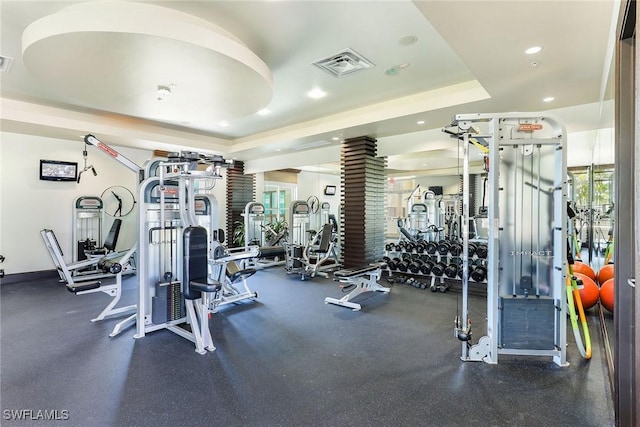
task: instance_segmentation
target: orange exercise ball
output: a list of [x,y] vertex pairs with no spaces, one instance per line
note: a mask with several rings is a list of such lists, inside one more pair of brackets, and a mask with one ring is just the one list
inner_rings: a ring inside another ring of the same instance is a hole
[[603,283],[600,289],[600,302],[608,311],[613,312],[614,306],[614,279],[612,278]]
[[588,264],[578,261],[576,261],[573,265],[573,272],[576,273],[580,273],[584,274],[588,276],[594,281],[596,280],[596,273]]
[[614,277],[614,265],[612,264],[607,264],[600,269],[598,273],[598,283],[601,285],[605,283],[608,280]]
[[588,309],[592,307],[597,303],[600,296],[600,291],[596,283],[588,276],[584,274],[580,273],[574,273],[575,276],[582,281],[582,288],[579,289],[580,298],[582,303],[583,309]]

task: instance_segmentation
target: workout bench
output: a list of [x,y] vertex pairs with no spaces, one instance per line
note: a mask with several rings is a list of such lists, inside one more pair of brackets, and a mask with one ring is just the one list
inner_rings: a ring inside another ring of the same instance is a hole
[[[69,264],[64,261],[63,254],[54,232],[49,229],[42,229],[41,235],[56,267],[58,273],[62,282],[66,283],[67,289],[77,295],[87,294],[97,292],[104,292],[113,298],[97,317],[90,321],[94,322],[103,320],[108,316],[130,313],[136,311],[136,305],[114,308],[120,300],[122,293],[122,275],[135,273],[135,269],[132,264],[132,258],[136,250],[136,246],[126,251],[114,252],[106,256],[93,258]],[[133,322],[124,322],[119,323],[110,336],[116,336],[122,327],[127,326]],[[99,280],[104,278],[115,278],[116,283],[105,285]]]
[[329,303],[351,308],[355,311],[361,310],[361,305],[357,303],[351,302],[351,299],[363,293],[371,291],[377,291],[386,293],[390,292],[390,288],[381,286],[377,281],[381,276],[382,269],[386,267],[386,263],[373,263],[364,267],[339,270],[334,273],[334,280],[340,282],[340,286],[344,292],[351,290],[351,292],[340,299],[327,297],[325,300],[325,304]]

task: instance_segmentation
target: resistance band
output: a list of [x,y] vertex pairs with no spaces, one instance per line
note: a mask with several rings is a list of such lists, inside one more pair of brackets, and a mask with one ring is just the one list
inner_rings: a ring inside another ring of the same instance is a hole
[[[590,359],[592,355],[591,341],[587,322],[577,283],[577,279],[574,275],[573,270],[573,258],[571,255],[570,250],[568,250],[568,256],[567,265],[568,269],[567,286],[567,302],[573,331],[577,346],[583,358]],[[577,304],[580,319],[583,329],[584,337],[584,343],[582,339],[577,321],[578,317],[575,308]]]

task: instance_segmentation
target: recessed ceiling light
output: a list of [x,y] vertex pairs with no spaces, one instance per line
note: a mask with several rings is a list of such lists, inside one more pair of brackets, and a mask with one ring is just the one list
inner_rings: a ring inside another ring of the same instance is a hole
[[256,113],[259,115],[266,115],[270,113],[271,111],[267,108],[265,108],[260,110]]
[[529,55],[535,54],[540,52],[542,49],[542,47],[538,46],[534,46],[525,50],[525,53]]
[[419,125],[421,125],[425,124],[425,121],[424,120],[421,120],[417,121],[418,126]]
[[276,151],[279,152],[281,151],[281,148],[276,148]]
[[332,140],[337,141],[341,138],[338,137],[333,137]]
[[221,127],[225,127],[229,126],[229,122],[225,121],[220,121],[219,123],[218,121],[218,126]]
[[543,100],[543,102],[551,102],[555,100],[555,98],[550,96],[549,97],[545,97]]
[[326,92],[325,92],[319,88],[315,88],[308,92],[307,91],[307,96],[314,99],[318,99],[322,98],[327,95]]

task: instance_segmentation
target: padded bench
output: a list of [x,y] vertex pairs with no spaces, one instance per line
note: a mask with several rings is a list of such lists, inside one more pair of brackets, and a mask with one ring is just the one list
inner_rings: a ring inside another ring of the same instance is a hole
[[378,262],[365,266],[341,270],[334,272],[334,279],[342,284],[341,288],[345,291],[351,290],[351,292],[340,299],[327,297],[324,304],[334,304],[350,308],[356,311],[361,310],[361,305],[357,303],[351,302],[351,299],[365,292],[376,291],[386,293],[390,292],[390,288],[381,286],[377,281],[381,276],[382,269],[386,267],[386,263]]

